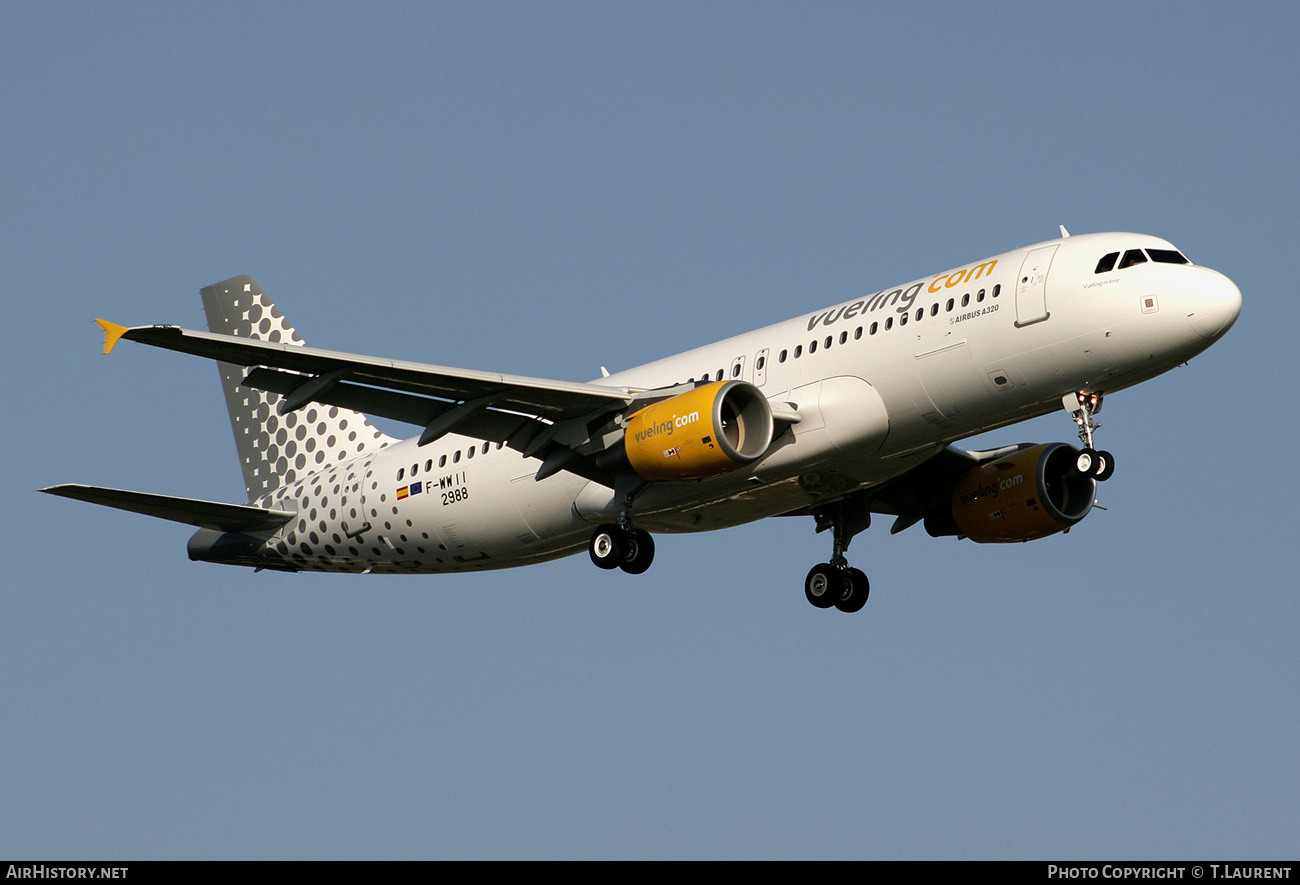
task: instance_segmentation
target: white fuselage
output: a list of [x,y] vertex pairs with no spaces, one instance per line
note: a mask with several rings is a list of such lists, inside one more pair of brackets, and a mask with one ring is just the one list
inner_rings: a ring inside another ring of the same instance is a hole
[[[1205,267],[1151,261],[1099,274],[1098,261],[1110,252],[1175,248],[1162,239],[1138,234],[1107,233],[1052,240],[874,292],[786,321],[594,381],[612,387],[657,388],[698,380],[740,379],[753,384],[773,403],[797,410],[800,420],[775,439],[767,456],[725,475],[698,482],[654,483],[636,499],[635,523],[652,532],[704,531],[747,522],[824,502],[897,476],[956,440],[1053,411],[1069,391],[1110,393],[1154,377],[1204,350],[1231,325],[1240,307],[1240,294],[1228,278]],[[261,540],[268,565],[313,570],[397,572],[443,572],[515,566],[566,555],[584,549],[593,523],[609,521],[619,510],[612,489],[565,471],[536,482],[539,460],[478,439],[449,435],[421,448],[411,439],[283,486],[256,504],[299,512],[299,518]]]

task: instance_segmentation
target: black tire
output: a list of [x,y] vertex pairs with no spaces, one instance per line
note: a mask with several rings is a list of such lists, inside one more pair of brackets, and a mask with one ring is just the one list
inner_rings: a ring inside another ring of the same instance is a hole
[[805,594],[808,601],[815,607],[825,609],[834,606],[842,594],[842,583],[840,571],[829,563],[819,563],[810,570],[805,580]]
[[633,529],[625,533],[626,550],[622,561],[618,566],[626,573],[635,575],[644,573],[650,566],[653,560],[655,552],[655,546],[651,534],[641,529]]
[[864,572],[856,568],[846,568],[841,575],[843,587],[840,597],[834,605],[840,612],[853,613],[861,610],[865,605],[869,596],[870,588],[868,579]]
[[627,555],[627,543],[624,531],[618,525],[606,524],[598,527],[593,533],[589,547],[590,558],[597,567],[608,570],[620,567]]
[[1106,481],[1113,475],[1115,467],[1115,463],[1113,455],[1107,451],[1102,451],[1097,453],[1099,465],[1098,469],[1094,476],[1097,481],[1102,482]]

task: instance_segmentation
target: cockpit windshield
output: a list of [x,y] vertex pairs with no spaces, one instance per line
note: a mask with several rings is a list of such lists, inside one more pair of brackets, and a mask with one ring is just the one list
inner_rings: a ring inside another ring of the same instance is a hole
[[1150,261],[1158,263],[1179,264],[1190,264],[1189,260],[1177,250],[1169,249],[1152,249],[1143,250],[1139,249],[1131,249],[1124,252],[1121,260],[1119,251],[1108,253],[1101,258],[1095,268],[1095,274],[1108,273],[1116,269],[1123,269]]
[[1188,259],[1176,250],[1154,249],[1147,249],[1147,253],[1151,258],[1155,262],[1177,264],[1189,264]]
[[1125,251],[1118,265],[1118,269],[1125,269],[1148,261],[1147,257],[1143,254],[1142,250],[1136,249]]

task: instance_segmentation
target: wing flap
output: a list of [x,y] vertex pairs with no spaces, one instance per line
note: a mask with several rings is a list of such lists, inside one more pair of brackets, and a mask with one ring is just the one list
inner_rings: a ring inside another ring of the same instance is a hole
[[203,500],[76,484],[62,484],[38,490],[45,493],[219,531],[254,531],[275,529],[297,516],[295,512]]

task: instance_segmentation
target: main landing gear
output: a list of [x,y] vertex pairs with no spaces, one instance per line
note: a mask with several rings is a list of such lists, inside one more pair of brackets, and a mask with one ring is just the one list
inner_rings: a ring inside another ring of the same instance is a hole
[[1115,462],[1112,453],[1095,449],[1093,438],[1095,431],[1102,425],[1093,418],[1102,408],[1102,395],[1077,391],[1065,395],[1062,400],[1065,410],[1071,414],[1079,428],[1079,438],[1084,447],[1076,456],[1076,470],[1081,476],[1090,477],[1100,482],[1109,479],[1114,473]]
[[868,577],[859,569],[848,566],[847,562],[841,555],[838,560],[814,565],[805,579],[805,595],[809,602],[817,608],[836,608],[843,612],[852,613],[861,610],[866,604],[870,590]]
[[869,598],[870,586],[866,574],[859,569],[850,567],[844,554],[853,536],[870,525],[870,512],[860,501],[851,497],[826,505],[814,512],[818,533],[829,528],[833,533],[833,554],[829,563],[818,563],[810,570],[805,580],[805,596],[814,607],[825,609],[833,607],[843,612],[852,613],[861,610]]
[[616,482],[616,492],[621,502],[617,523],[599,525],[592,534],[589,547],[590,558],[597,567],[608,570],[619,568],[629,574],[642,574],[649,568],[654,558],[655,547],[652,536],[647,532],[634,526],[629,515],[637,495],[646,488],[646,483],[638,478],[619,478]]
[[600,568],[610,570],[618,567],[628,574],[641,574],[650,567],[654,556],[654,544],[652,536],[647,532],[629,525],[605,524],[598,527],[593,533],[590,543],[589,551],[592,562]]

